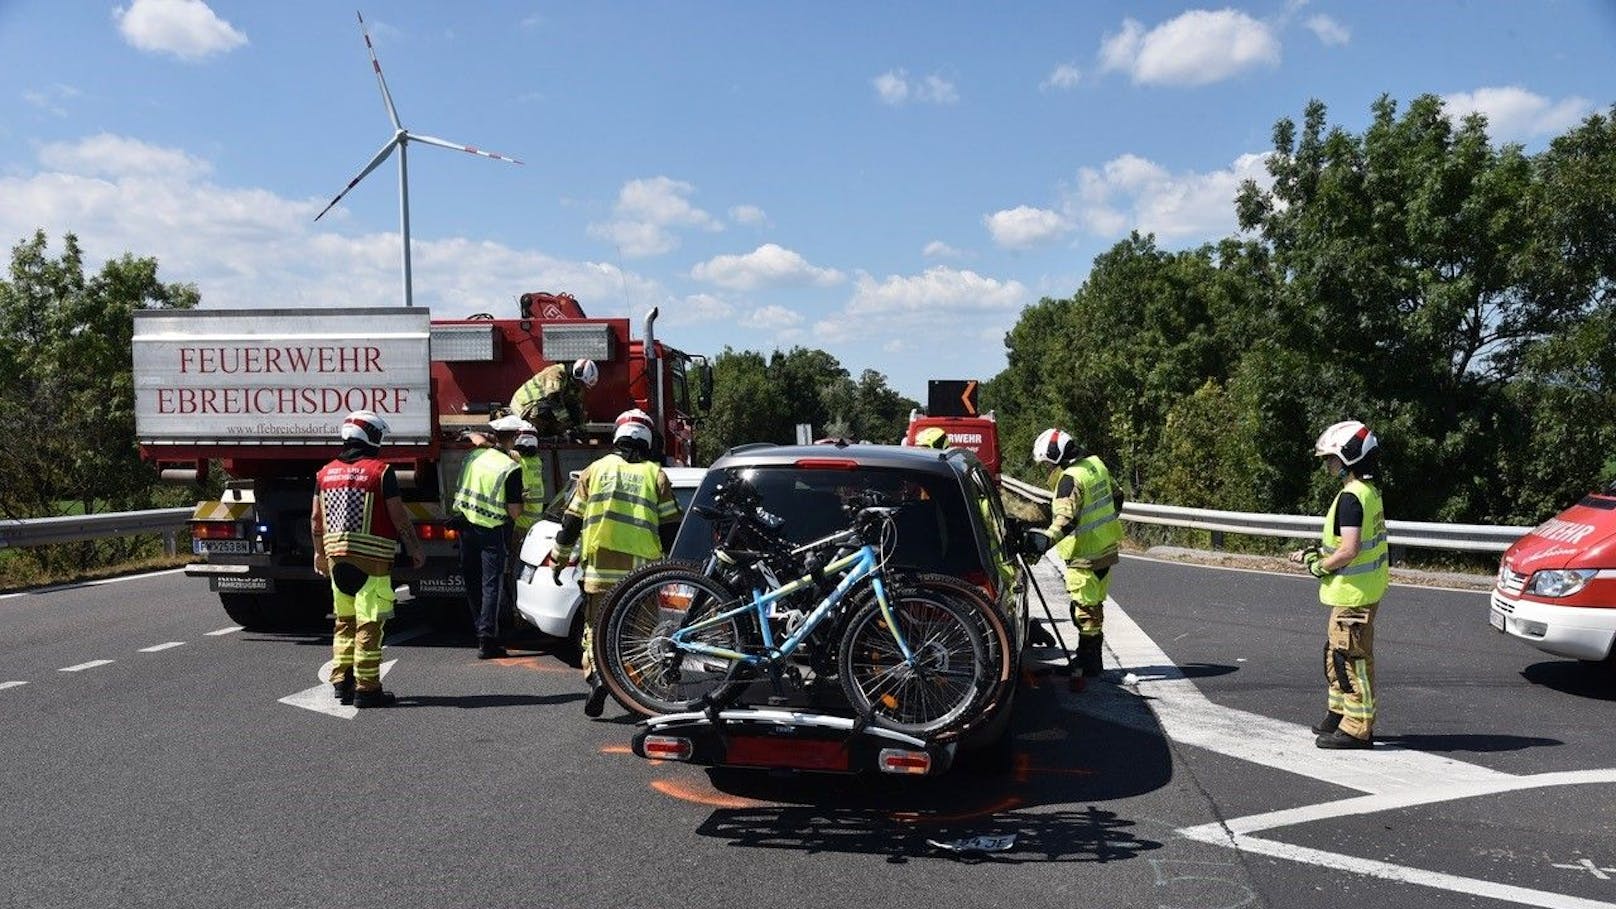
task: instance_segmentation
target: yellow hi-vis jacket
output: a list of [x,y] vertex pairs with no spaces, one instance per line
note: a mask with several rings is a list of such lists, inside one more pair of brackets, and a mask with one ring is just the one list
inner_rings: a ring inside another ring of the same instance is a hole
[[659,526],[662,517],[659,513],[658,479],[661,468],[651,460],[632,464],[614,453],[600,458],[590,469],[590,483],[582,514],[581,557],[585,562],[592,561],[599,550],[605,549],[646,559],[656,559],[662,556]]
[[519,457],[523,476],[524,498],[522,512],[515,521],[516,528],[519,534],[523,534],[542,517],[545,506],[545,490],[542,459],[536,455]]
[[[1380,602],[1389,586],[1389,555],[1386,524],[1381,496],[1374,485],[1354,477],[1343,488],[1342,492],[1353,494],[1362,505],[1364,517],[1360,538],[1360,551],[1349,564],[1321,579],[1319,595],[1322,604],[1343,607],[1362,607]],[[1321,543],[1321,554],[1328,556],[1339,549],[1341,537],[1335,530],[1335,519],[1340,497],[1338,493],[1325,518]]]
[[516,462],[505,452],[494,448],[484,448],[476,451],[463,464],[452,507],[472,523],[485,528],[495,528],[509,522],[504,484],[511,471],[518,469]]
[[1091,455],[1060,472],[1074,480],[1072,496],[1054,498],[1052,502],[1052,521],[1048,531],[1057,553],[1069,567],[1099,569],[1117,562],[1122,529],[1113,495],[1113,481],[1108,469],[1098,457]]

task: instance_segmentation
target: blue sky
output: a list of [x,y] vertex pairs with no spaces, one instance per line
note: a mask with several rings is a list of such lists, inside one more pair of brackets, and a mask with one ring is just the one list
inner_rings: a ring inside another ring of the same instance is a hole
[[[1168,3],[500,3],[378,2],[362,7],[401,120],[408,129],[521,158],[523,167],[414,144],[409,159],[415,300],[440,315],[513,314],[521,291],[571,291],[592,315],[638,314],[661,305],[663,338],[691,352],[806,346],[827,349],[853,371],[880,369],[900,391],[923,400],[927,378],[989,378],[1004,367],[1003,334],[1029,302],[1073,294],[1095,257],[1134,227],[1177,249],[1231,232],[1233,191],[1242,177],[1262,178],[1273,122],[1319,97],[1338,124],[1361,129],[1375,96],[1445,95],[1454,110],[1487,112],[1495,139],[1537,148],[1583,116],[1616,103],[1616,4],[1607,0],[1356,2],[1276,0],[1215,7]],[[352,8],[327,2],[0,0],[0,234],[11,244],[38,228],[78,234],[94,262],[127,251],[159,258],[162,278],[199,284],[205,306],[397,305],[400,298],[397,168],[390,159],[316,224],[315,216],[392,134]]]

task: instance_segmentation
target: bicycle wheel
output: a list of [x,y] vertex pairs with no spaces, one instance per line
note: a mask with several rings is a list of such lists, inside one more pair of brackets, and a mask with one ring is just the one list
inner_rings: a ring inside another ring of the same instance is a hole
[[[628,578],[617,586],[598,618],[599,629],[594,639],[596,667],[611,693],[629,709],[647,716],[694,710],[705,696],[720,700],[742,683],[735,678],[738,663],[722,657],[678,652],[670,637],[677,630],[737,603],[737,597],[717,580],[690,569],[675,567]],[[741,622],[733,618],[701,630],[692,640],[717,647],[740,651],[748,641]]]
[[971,718],[971,712],[992,680],[992,666],[976,610],[942,593],[907,586],[889,591],[891,611],[899,632],[914,656],[913,663],[905,659],[880,604],[872,597],[851,617],[841,643],[838,665],[843,692],[859,714],[884,727],[914,735],[937,734]]

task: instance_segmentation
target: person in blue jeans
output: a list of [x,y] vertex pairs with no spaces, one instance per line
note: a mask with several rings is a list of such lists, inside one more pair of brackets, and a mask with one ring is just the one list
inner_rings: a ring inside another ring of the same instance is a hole
[[500,641],[499,619],[504,597],[506,568],[514,520],[522,513],[524,493],[521,466],[508,452],[521,422],[515,418],[503,418],[490,424],[499,444],[476,448],[464,461],[451,507],[465,522],[460,534],[460,566],[468,605],[476,630],[479,660],[508,656]]

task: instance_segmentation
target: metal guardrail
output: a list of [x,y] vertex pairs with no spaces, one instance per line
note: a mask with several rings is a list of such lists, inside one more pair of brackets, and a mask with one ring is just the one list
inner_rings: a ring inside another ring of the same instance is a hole
[[[1234,512],[1145,503],[1126,502],[1121,517],[1126,521],[1212,531],[1215,546],[1220,533],[1317,540],[1322,532],[1323,517]],[[1388,544],[1395,546],[1468,552],[1501,553],[1533,528],[1528,526],[1456,524],[1391,520],[1387,522]],[[1007,477],[1000,477],[1003,489],[1036,504],[1048,504],[1050,490]]]
[[166,551],[171,555],[175,553],[178,535],[195,509],[188,507],[17,520],[0,520],[0,548],[46,545],[154,532],[163,535]]

